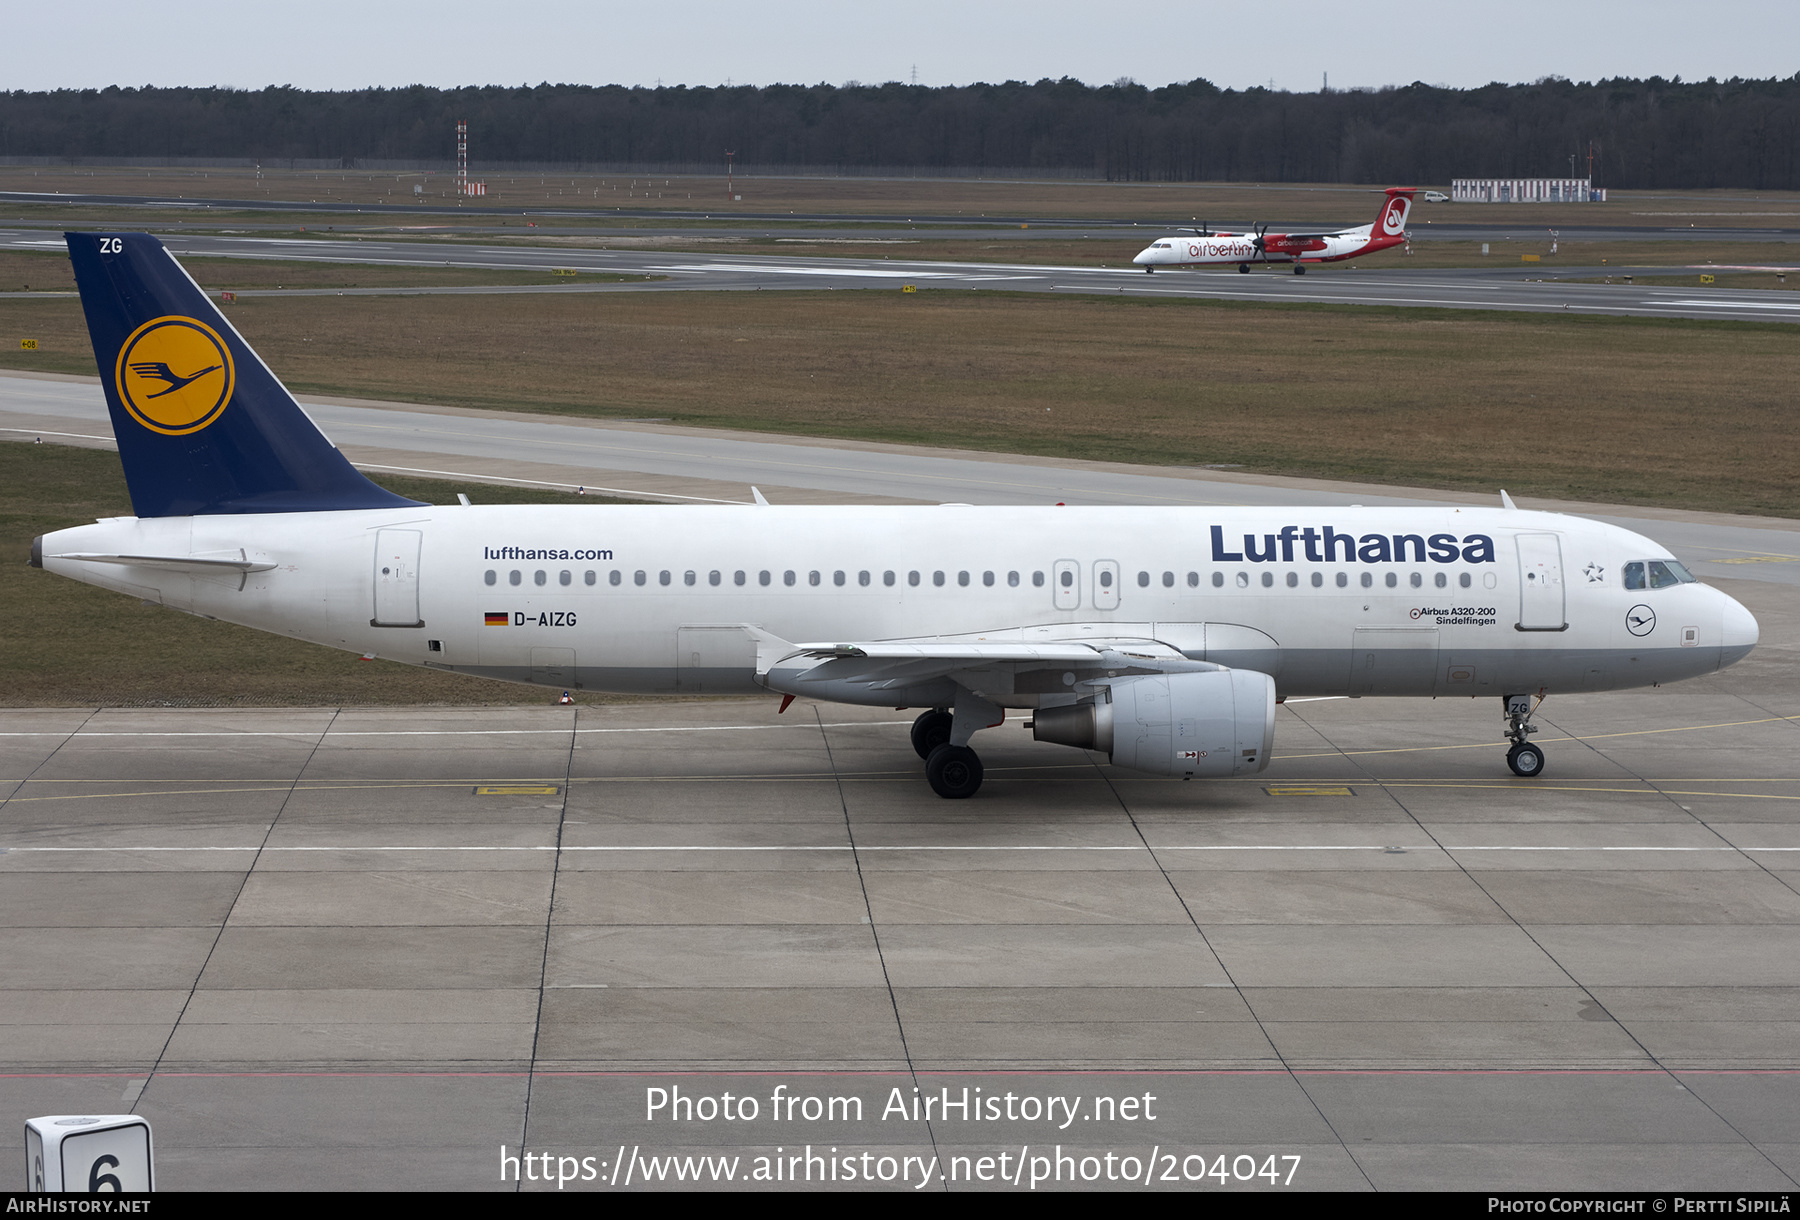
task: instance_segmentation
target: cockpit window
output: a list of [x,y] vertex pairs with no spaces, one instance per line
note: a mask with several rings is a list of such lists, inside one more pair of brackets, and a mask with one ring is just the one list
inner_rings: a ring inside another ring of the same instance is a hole
[[1640,590],[1645,588],[1645,565],[1641,562],[1631,562],[1624,565],[1624,587],[1628,590]]
[[1649,587],[1654,589],[1668,587],[1681,583],[1695,583],[1696,579],[1680,564],[1673,560],[1649,562]]

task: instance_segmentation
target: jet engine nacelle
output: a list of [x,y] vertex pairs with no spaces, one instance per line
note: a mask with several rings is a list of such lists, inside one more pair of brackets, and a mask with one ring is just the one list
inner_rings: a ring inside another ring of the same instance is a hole
[[1276,701],[1274,680],[1266,674],[1247,670],[1217,670],[1131,677],[1114,681],[1090,699],[1071,705],[1036,710],[1033,720],[1034,739],[1107,752],[1115,765],[1158,775],[1221,777],[1258,773],[1266,767],[1272,750]]

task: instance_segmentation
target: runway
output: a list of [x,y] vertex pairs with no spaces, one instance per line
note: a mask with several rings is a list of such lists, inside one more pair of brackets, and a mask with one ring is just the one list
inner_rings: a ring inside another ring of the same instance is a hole
[[[303,396],[310,414],[351,459],[378,478],[384,471],[514,482],[663,502],[748,502],[752,484],[780,503],[889,503],[1237,505],[1406,505],[1494,502],[1495,497],[1200,470],[1079,461],[682,428],[645,422],[616,422]],[[1661,541],[1701,576],[1800,585],[1800,525],[1785,520],[1526,499],[1526,506],[1591,515]],[[68,443],[110,443],[111,425],[97,379],[0,372],[0,437],[45,436]]]
[[[0,912],[6,920],[0,1092],[12,1114],[137,1111],[153,1122],[163,1189],[556,1189],[502,1180],[504,1153],[548,1153],[577,1189],[753,1188],[756,1166],[864,1171],[890,1189],[1172,1189],[1791,1190],[1800,1176],[1800,841],[1794,600],[1765,582],[1726,582],[1762,619],[1764,646],[1732,671],[1648,692],[1552,698],[1544,709],[1545,776],[1525,782],[1505,773],[1496,708],[1464,701],[1322,700],[1283,707],[1272,768],[1249,781],[1187,784],[1134,777],[1005,725],[978,736],[989,779],[977,800],[944,803],[927,790],[899,713],[756,701],[675,702],[525,709],[15,710],[0,712]],[[754,1117],[720,1118],[722,1095],[756,1100]]]
[[[1374,270],[1351,263],[1311,268],[1304,277],[1273,265],[1243,276],[1233,269],[1174,271],[1149,276],[1134,267],[1095,268],[874,258],[828,258],[772,254],[684,253],[652,249],[609,250],[360,239],[345,241],[166,233],[159,236],[176,256],[318,261],[344,264],[621,273],[658,277],[653,283],[335,289],[247,290],[239,295],[388,295],[424,292],[465,295],[577,292],[817,290],[897,290],[909,284],[924,290],[972,290],[1123,294],[1173,299],[1413,307],[1800,323],[1800,293],[1750,289],[1654,287],[1529,278],[1514,265],[1503,269]],[[36,229],[0,229],[0,249],[61,250],[62,240]],[[1629,268],[1557,268],[1563,276],[1622,274]],[[1136,251],[1120,247],[1121,263]]]

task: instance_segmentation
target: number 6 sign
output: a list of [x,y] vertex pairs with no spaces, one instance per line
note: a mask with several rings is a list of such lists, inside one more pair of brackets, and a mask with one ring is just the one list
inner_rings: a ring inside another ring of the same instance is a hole
[[38,1193],[146,1193],[153,1190],[153,1149],[151,1129],[145,1119],[135,1115],[63,1116],[38,1117],[26,1121],[27,1191]]

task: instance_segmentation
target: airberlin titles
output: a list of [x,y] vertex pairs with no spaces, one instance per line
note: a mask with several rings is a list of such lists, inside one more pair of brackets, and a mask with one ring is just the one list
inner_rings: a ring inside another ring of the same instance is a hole
[[1324,526],[1322,532],[1312,526],[1283,525],[1277,533],[1261,535],[1260,546],[1257,534],[1244,534],[1242,551],[1227,551],[1222,526],[1211,526],[1212,558],[1213,562],[1294,562],[1296,543],[1303,549],[1305,560],[1316,563],[1335,562],[1392,563],[1418,562],[1457,563],[1495,563],[1495,544],[1487,534],[1468,534],[1459,539],[1454,534],[1363,534],[1339,533],[1333,526]]

